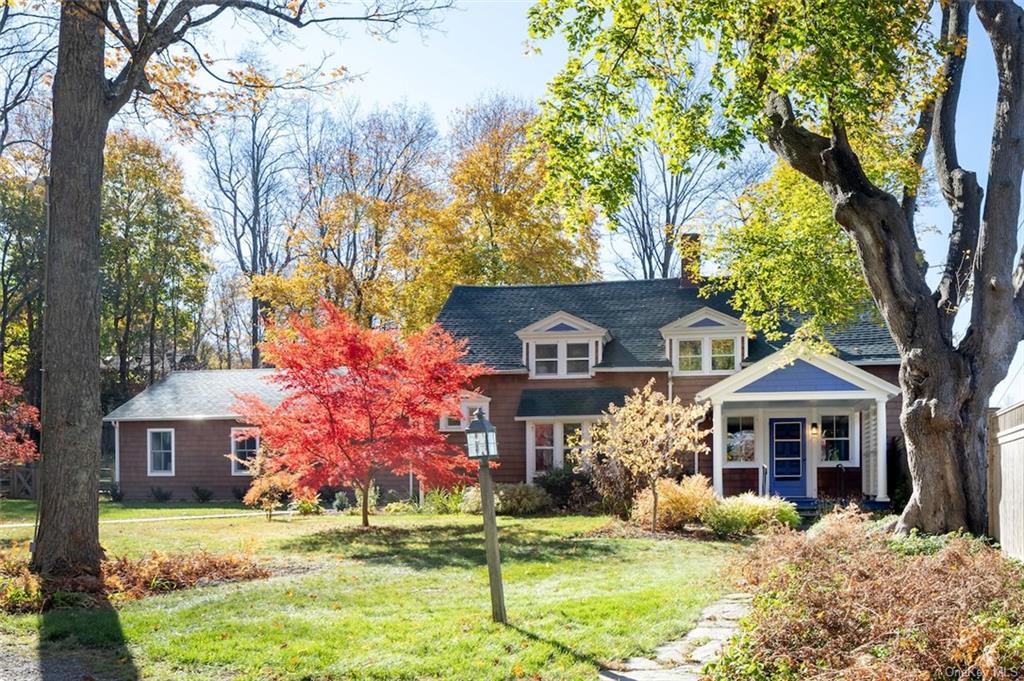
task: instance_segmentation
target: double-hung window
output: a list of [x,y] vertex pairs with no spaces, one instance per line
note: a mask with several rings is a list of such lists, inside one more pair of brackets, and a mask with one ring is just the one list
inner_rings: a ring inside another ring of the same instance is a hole
[[[251,471],[248,465],[255,459],[259,445],[259,437],[253,433],[252,429],[244,428],[231,428],[231,449],[232,453],[231,466],[232,475],[240,476],[245,475],[251,475]],[[238,433],[249,430],[250,436],[244,438]]]
[[174,429],[147,429],[147,475],[152,476],[174,476],[175,464]]
[[675,369],[677,374],[716,374],[731,373],[738,370],[741,357],[741,344],[738,336],[704,336],[688,338],[677,338],[673,340],[675,355]]
[[462,399],[459,413],[454,415],[445,415],[440,418],[440,430],[444,432],[461,432],[468,426],[470,421],[472,420],[477,409],[481,410],[486,419],[488,415],[488,399],[478,395]]
[[850,417],[846,415],[827,415],[822,417],[822,436],[821,457],[824,462],[831,462],[846,463],[851,461],[851,440]]
[[532,376],[537,377],[572,377],[589,376],[592,364],[592,343],[585,341],[561,341],[550,343],[534,343],[532,349],[533,357]]
[[586,342],[579,343],[567,342],[565,346],[566,350],[566,374],[571,375],[584,375],[589,374],[590,368],[590,344]]
[[732,371],[736,369],[736,340],[733,338],[711,338],[710,343],[711,371]]
[[558,352],[559,347],[557,343],[537,343],[534,349],[535,354],[534,371],[535,375],[556,375],[559,373],[558,366],[559,363]]
[[680,372],[695,373],[702,372],[703,368],[703,341],[700,339],[689,339],[687,340],[679,340],[677,348],[678,360],[677,367]]
[[555,424],[551,423],[539,423],[533,425],[534,431],[534,470],[536,474],[542,474],[554,468],[555,437],[554,434]]

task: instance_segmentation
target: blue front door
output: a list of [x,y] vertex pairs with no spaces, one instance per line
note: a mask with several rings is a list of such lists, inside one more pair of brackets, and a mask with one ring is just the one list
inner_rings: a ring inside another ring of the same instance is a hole
[[806,458],[805,435],[805,418],[774,418],[769,420],[770,492],[774,495],[789,497],[806,497]]

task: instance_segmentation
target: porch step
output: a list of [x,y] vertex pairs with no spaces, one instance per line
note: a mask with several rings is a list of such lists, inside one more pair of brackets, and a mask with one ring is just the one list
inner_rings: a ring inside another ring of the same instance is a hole
[[818,500],[812,497],[800,496],[795,496],[793,497],[786,497],[786,500],[794,504],[799,512],[810,511],[818,511]]

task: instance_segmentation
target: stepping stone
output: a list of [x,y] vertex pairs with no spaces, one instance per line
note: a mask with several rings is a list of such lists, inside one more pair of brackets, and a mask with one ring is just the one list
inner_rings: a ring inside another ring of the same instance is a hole
[[601,671],[599,677],[603,681],[700,681],[700,674],[691,667],[682,667],[675,669],[648,670],[621,672],[616,672],[608,670]]
[[690,653],[690,660],[703,664],[715,658],[721,650],[723,643],[722,641],[714,640],[706,643],[697,648]]
[[703,643],[710,640],[721,641],[729,639],[736,631],[735,627],[720,626],[713,622],[706,621],[701,623],[687,634],[686,640]]
[[711,605],[703,611],[703,617],[707,619],[715,619],[738,620],[746,616],[750,612],[750,607],[744,604],[732,602],[723,602]]
[[654,650],[654,656],[658,663],[662,665],[678,665],[688,661],[688,651],[694,647],[692,643],[686,639],[682,639],[660,646]]
[[662,669],[662,665],[655,660],[639,657],[633,657],[625,660],[623,663],[624,668],[629,672],[643,670],[655,670]]

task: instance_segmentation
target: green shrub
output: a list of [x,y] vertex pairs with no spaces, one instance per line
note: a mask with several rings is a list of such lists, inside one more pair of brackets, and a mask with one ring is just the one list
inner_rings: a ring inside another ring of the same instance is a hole
[[463,501],[465,488],[461,487],[456,487],[451,489],[436,488],[429,491],[424,498],[424,511],[433,514],[446,515],[459,513]]
[[344,511],[351,507],[351,501],[345,491],[338,491],[335,495],[333,500],[331,503],[331,507],[336,511]]
[[247,491],[247,487],[239,486],[232,486],[232,494],[236,501],[242,501],[245,497]]
[[719,537],[727,537],[750,533],[776,523],[791,527],[799,527],[800,519],[795,506],[790,502],[779,497],[761,497],[750,492],[722,499],[704,509],[700,519],[706,525]]
[[600,502],[600,498],[593,486],[590,475],[581,471],[576,471],[570,466],[563,466],[549,471],[545,474],[536,478],[533,483],[545,490],[551,498],[553,507],[566,511],[579,512],[594,511]]
[[385,505],[380,511],[384,514],[390,515],[409,514],[415,514],[420,511],[419,507],[412,501],[408,500],[403,500],[399,501],[393,501]]
[[150,488],[151,495],[156,502],[165,502],[170,501],[173,496],[173,491],[164,489],[156,486]]
[[[686,525],[696,522],[709,507],[718,501],[709,480],[701,475],[684,477],[681,483],[671,479],[662,479],[657,482],[658,497],[657,514],[657,529],[664,531],[682,531]],[[653,508],[653,496],[650,489],[644,489],[637,496],[634,502],[631,517],[634,523],[649,527]]]
[[889,545],[896,552],[906,556],[921,555],[931,555],[936,553],[946,546],[952,540],[968,536],[961,532],[955,532],[943,535],[921,534],[917,528],[913,528],[908,536],[894,536],[889,539]]
[[209,502],[213,497],[213,491],[209,489],[198,486],[193,486],[192,489],[193,494],[198,502],[203,503]]
[[108,496],[111,502],[118,503],[122,501],[124,496],[123,491],[120,487],[119,483],[114,482],[109,486]]
[[[552,505],[551,498],[544,489],[537,486],[521,483],[510,484],[501,483],[494,485],[495,503],[496,514],[516,516],[536,514],[551,509]],[[463,513],[478,514],[482,512],[480,491],[478,487],[466,488],[460,509]]]
[[319,493],[308,490],[295,493],[293,500],[289,505],[289,510],[295,511],[301,516],[319,515],[323,513],[323,508],[320,502],[320,498]]

